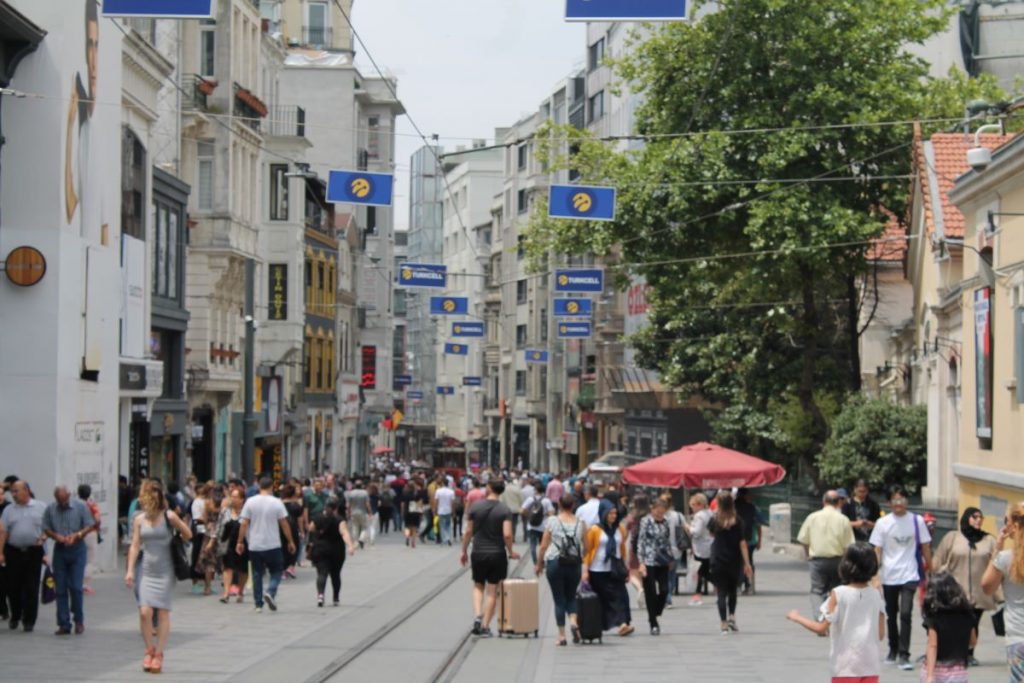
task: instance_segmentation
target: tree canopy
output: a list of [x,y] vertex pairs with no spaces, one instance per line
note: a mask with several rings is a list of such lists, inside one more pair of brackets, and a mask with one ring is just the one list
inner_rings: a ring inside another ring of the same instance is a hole
[[866,246],[886,228],[885,208],[902,217],[908,195],[913,119],[941,129],[963,114],[965,91],[980,87],[963,79],[943,82],[929,77],[929,66],[909,49],[948,26],[946,0],[723,0],[719,10],[694,23],[673,23],[655,28],[614,64],[618,76],[640,99],[635,126],[644,146],[623,151],[570,127],[547,126],[538,133],[540,152],[554,168],[574,168],[584,183],[613,185],[618,191],[617,217],[611,222],[548,220],[543,199],[531,219],[526,247],[538,262],[552,253],[594,253],[608,258],[621,282],[641,274],[651,287],[652,324],[633,339],[641,365],[660,371],[665,382],[684,395],[698,394],[722,409],[712,417],[716,435],[723,443],[810,468],[828,436],[828,421],[848,393],[859,388],[860,285],[868,269]]

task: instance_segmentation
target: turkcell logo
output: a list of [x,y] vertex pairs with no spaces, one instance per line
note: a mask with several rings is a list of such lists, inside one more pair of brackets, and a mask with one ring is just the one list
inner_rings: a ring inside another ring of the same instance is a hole
[[408,287],[431,287],[443,289],[446,285],[446,266],[433,264],[401,263],[399,267],[399,284]]
[[170,18],[213,18],[213,0],[103,0],[103,15],[108,16],[133,17]]
[[430,313],[433,315],[464,315],[468,313],[468,298],[464,297],[431,297],[430,302]]
[[525,349],[525,361],[528,363],[539,363],[543,364],[548,362],[548,352],[544,350],[534,349]]
[[687,19],[687,0],[566,0],[566,21],[678,21]]
[[444,347],[444,353],[448,355],[468,355],[468,347],[466,344],[450,343],[446,343]]
[[549,193],[549,217],[588,220],[613,220],[615,216],[616,188],[567,185],[551,185]]
[[443,386],[437,386],[436,391],[437,395],[454,395],[455,391],[454,386],[448,385]]
[[592,327],[590,322],[560,322],[557,328],[557,336],[562,339],[571,338],[584,338],[591,337]]
[[378,206],[391,206],[394,181],[393,175],[358,171],[330,170],[328,178],[327,201],[334,203],[348,203]]
[[478,376],[463,376],[463,386],[482,386],[482,378]]
[[563,269],[555,271],[555,292],[598,293],[603,292],[603,271],[599,269]]
[[409,400],[422,400],[424,397],[424,392],[417,390],[410,390],[406,392],[406,398]]
[[412,384],[412,375],[396,375],[393,382],[394,386],[408,386]]
[[578,298],[570,299],[554,299],[554,317],[591,317],[593,310],[593,303],[590,299]]
[[452,324],[452,336],[457,337],[485,337],[484,323],[480,322],[456,322]]

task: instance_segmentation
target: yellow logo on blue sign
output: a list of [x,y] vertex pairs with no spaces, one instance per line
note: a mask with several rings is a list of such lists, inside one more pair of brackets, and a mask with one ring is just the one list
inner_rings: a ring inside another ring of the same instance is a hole
[[455,345],[452,345],[452,351],[457,354],[461,351],[461,347],[457,344],[453,344]]
[[362,199],[367,197],[370,193],[372,189],[372,183],[367,177],[357,177],[351,181],[350,189],[353,196]]
[[568,330],[567,326],[563,325],[561,325],[560,328],[560,334],[566,334]]
[[542,357],[542,353],[539,351],[535,351],[533,354],[533,359],[536,360],[540,360]]
[[402,280],[407,281],[412,280],[413,274],[411,269],[406,268],[401,271]]
[[568,276],[563,274],[564,275],[559,275],[558,280],[559,284],[563,286],[569,285],[568,284],[569,280]]
[[573,197],[572,202],[574,209],[580,213],[585,213],[589,212],[593,204],[593,198],[588,192],[578,192]]
[[443,303],[443,308],[445,311],[450,313],[455,311],[456,307],[456,302],[451,299],[446,299]]
[[453,331],[455,334],[459,334],[462,332],[462,328],[460,325],[457,325],[453,326]]
[[572,314],[579,312],[579,304],[575,302],[571,301],[567,304],[567,311]]

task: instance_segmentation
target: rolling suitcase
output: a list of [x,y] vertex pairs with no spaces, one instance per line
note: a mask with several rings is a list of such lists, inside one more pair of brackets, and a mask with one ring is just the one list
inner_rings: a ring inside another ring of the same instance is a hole
[[576,597],[577,601],[577,624],[581,639],[586,642],[591,643],[595,640],[603,643],[603,612],[598,595],[588,588],[581,588]]
[[498,587],[499,614],[498,635],[522,635],[528,638],[530,634],[538,637],[539,629],[539,588],[537,579],[522,579],[514,578],[504,580]]

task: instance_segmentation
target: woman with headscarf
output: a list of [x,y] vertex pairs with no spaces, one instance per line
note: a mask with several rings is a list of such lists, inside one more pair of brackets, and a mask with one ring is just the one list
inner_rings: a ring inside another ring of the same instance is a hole
[[[992,536],[981,529],[984,517],[979,508],[969,507],[964,510],[960,520],[959,533],[952,532],[945,535],[934,554],[932,571],[936,572],[945,570],[952,574],[966,594],[974,612],[976,631],[984,611],[995,609],[996,603],[995,597],[984,593],[981,586],[981,581],[987,566],[994,554],[996,542]],[[968,666],[977,666],[978,662],[974,657],[974,651],[972,647],[968,652]]]
[[602,606],[604,631],[618,626],[618,635],[627,636],[635,630],[632,625],[628,594],[625,585],[629,576],[625,565],[627,536],[624,526],[619,523],[619,515],[617,507],[607,500],[602,500],[599,507],[599,522],[588,529],[586,539],[586,552],[583,563],[582,581],[589,584],[598,597]]

